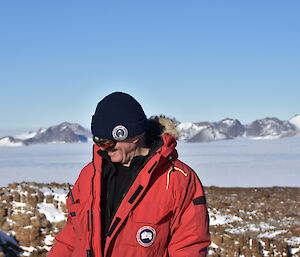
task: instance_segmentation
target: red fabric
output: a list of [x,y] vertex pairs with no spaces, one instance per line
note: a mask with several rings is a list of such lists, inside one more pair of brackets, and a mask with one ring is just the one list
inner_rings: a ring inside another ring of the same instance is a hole
[[[122,202],[117,211],[110,227],[111,233],[107,238],[104,253],[101,249],[101,212],[100,208],[101,176],[101,158],[97,153],[98,148],[94,145],[94,152],[93,161],[82,170],[72,190],[74,203],[69,195],[67,202],[67,207],[69,212],[67,225],[56,237],[56,243],[49,252],[48,257],[80,257],[89,256],[87,251],[92,249],[95,257],[146,257],[150,256],[165,257],[205,257],[207,248],[210,243],[208,214],[205,203],[195,204],[192,200],[204,195],[202,186],[197,176],[193,170],[177,159],[176,140],[169,135],[164,133],[163,138],[164,144],[148,162],[138,175]],[[144,245],[149,239],[142,237],[148,233],[138,233],[139,230],[144,231],[145,227],[150,229],[151,246]],[[174,171],[167,172],[173,167],[177,167]],[[139,194],[135,193],[139,187]],[[143,238],[142,242],[137,239]],[[156,236],[153,241],[154,233]]]

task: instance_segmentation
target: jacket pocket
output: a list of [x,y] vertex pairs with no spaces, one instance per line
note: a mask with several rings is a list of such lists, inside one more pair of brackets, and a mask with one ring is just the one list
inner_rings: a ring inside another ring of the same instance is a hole
[[78,235],[81,239],[81,233],[82,235],[83,231],[87,231],[88,227],[88,218],[87,211],[82,204],[78,203],[74,204],[72,204],[67,206],[68,212],[68,216],[71,220],[73,225],[74,231],[76,234],[77,237]]

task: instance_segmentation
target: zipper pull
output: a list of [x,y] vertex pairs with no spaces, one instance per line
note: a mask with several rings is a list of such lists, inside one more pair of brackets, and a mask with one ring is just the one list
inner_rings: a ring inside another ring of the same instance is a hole
[[88,249],[90,250],[86,250],[87,255],[85,256],[89,257],[93,257],[94,256],[93,251],[92,249]]
[[69,188],[69,195],[71,198],[72,204],[75,204],[75,202],[72,192],[71,186],[68,182],[67,184]]

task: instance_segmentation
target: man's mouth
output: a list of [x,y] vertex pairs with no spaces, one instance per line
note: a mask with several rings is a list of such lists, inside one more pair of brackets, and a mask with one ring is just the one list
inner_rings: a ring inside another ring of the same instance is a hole
[[106,149],[107,152],[114,152],[118,150],[119,149],[113,148],[111,149]]

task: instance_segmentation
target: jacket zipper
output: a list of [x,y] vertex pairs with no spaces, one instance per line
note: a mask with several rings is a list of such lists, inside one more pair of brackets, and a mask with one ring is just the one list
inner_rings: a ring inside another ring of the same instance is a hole
[[71,198],[72,205],[73,204],[75,204],[75,202],[72,192],[71,186],[68,182],[67,184],[69,189],[69,195]]
[[92,199],[91,206],[89,211],[89,215],[90,214],[88,218],[91,221],[89,222],[90,228],[90,237],[89,244],[90,248],[87,252],[87,257],[92,257],[94,256],[93,251],[93,243],[92,241],[94,232],[93,225],[93,213],[94,197],[94,180],[96,172],[96,168],[94,162],[94,150],[93,152],[93,161],[94,173],[92,177],[91,184],[91,189]]
[[[114,217],[118,210],[121,204],[131,187],[134,183],[136,178],[139,174],[141,170],[145,167],[147,163],[151,158],[150,159],[148,158],[144,163],[140,169],[136,176],[132,181],[130,185],[128,186],[127,187],[125,191],[127,193],[123,193],[121,200],[120,200],[114,213],[111,213],[111,210],[109,210],[110,217],[110,221],[114,220],[112,218]],[[157,166],[158,162],[157,160],[150,168],[149,170],[153,171],[153,169]],[[111,225],[110,223],[110,225],[109,228]]]
[[87,224],[88,232],[90,232],[90,212],[91,211],[87,210]]

